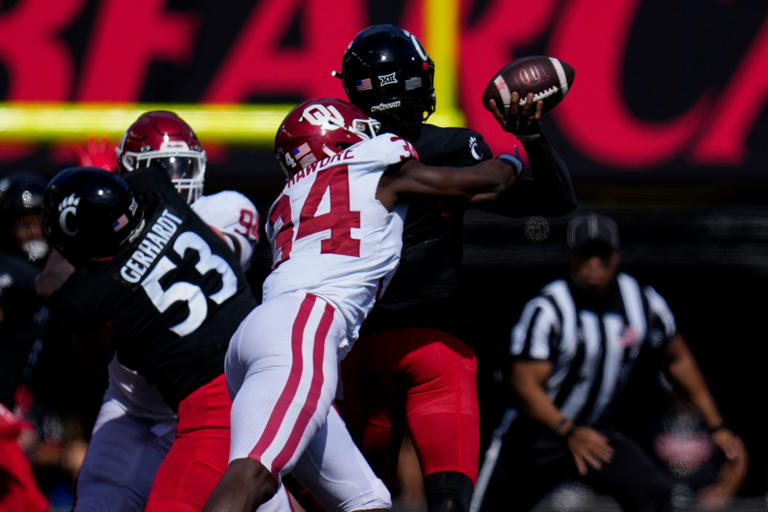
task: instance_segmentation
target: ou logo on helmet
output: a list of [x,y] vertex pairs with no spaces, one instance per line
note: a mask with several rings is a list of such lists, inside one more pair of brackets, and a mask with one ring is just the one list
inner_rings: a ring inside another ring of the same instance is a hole
[[80,197],[75,197],[75,194],[71,194],[63,199],[58,206],[59,216],[58,221],[61,229],[67,236],[73,236],[77,233],[77,229],[71,229],[68,224],[68,216],[76,216],[77,207],[80,201]]
[[319,126],[329,130],[334,130],[345,126],[345,119],[334,105],[312,104],[304,109],[302,117],[311,124],[315,126]]

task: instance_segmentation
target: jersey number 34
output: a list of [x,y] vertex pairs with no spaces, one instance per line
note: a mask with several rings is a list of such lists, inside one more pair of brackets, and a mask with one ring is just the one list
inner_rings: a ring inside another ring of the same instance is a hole
[[[341,165],[318,173],[301,209],[298,228],[295,234],[297,240],[324,230],[330,230],[330,237],[321,241],[321,253],[328,253],[359,257],[360,253],[360,240],[351,238],[351,228],[360,228],[360,211],[350,211],[349,173],[347,167]],[[290,198],[283,194],[277,201],[270,214],[269,220],[273,225],[279,220],[283,221],[275,240],[274,254],[280,256],[273,264],[274,269],[290,257],[294,236],[294,225],[292,220]],[[326,191],[329,191],[330,201],[330,210],[317,216],[318,208]]]

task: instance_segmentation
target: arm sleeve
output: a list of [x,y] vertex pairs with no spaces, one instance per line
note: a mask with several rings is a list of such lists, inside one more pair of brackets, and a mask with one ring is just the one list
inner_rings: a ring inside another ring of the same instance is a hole
[[241,267],[244,271],[249,269],[254,247],[259,241],[259,231],[260,219],[258,210],[252,202],[244,195],[235,191],[224,191],[214,194],[200,197],[191,207],[204,222],[215,227],[231,240],[235,247],[235,251],[239,256]]
[[442,145],[439,154],[439,158],[431,158],[429,165],[446,166],[454,166],[459,167],[475,165],[479,162],[493,158],[493,153],[488,145],[479,133],[469,129],[461,129],[455,131],[446,142]]
[[550,302],[546,298],[539,296],[528,302],[524,308],[520,318],[512,330],[511,336],[510,353],[514,359],[525,360],[552,360],[556,352],[553,348],[552,342],[555,338],[555,334],[559,331],[558,318]]
[[530,167],[524,170],[512,188],[497,201],[483,208],[495,213],[514,217],[532,215],[557,216],[565,215],[575,209],[577,203],[572,181],[566,165],[543,135],[535,139],[522,142],[529,162]]

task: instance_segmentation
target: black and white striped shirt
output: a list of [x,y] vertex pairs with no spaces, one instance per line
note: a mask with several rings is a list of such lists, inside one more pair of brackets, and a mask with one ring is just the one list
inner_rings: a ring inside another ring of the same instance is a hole
[[642,288],[634,278],[621,272],[617,276],[616,297],[611,306],[600,310],[592,309],[576,301],[566,280],[555,281],[544,287],[541,293],[527,303],[518,322],[512,330],[510,352],[518,360],[552,361],[553,369],[545,384],[546,393],[564,415],[581,424],[591,425],[600,420],[613,398],[622,387],[644,343],[656,349],[664,347],[677,332],[674,318],[664,299],[650,285]]

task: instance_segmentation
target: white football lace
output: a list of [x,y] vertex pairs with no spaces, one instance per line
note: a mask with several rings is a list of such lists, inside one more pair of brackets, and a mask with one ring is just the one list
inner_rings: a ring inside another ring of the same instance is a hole
[[[537,102],[550,96],[554,94],[558,91],[558,86],[553,86],[549,88],[534,95],[533,102]],[[527,103],[527,98],[520,99],[519,105],[522,106]]]

